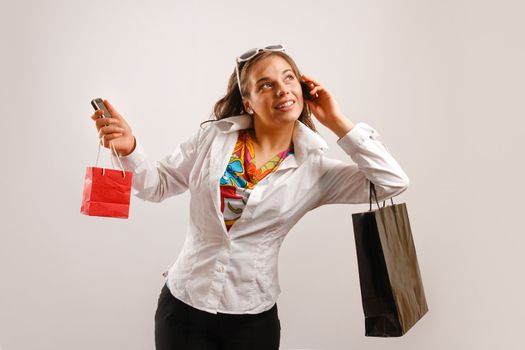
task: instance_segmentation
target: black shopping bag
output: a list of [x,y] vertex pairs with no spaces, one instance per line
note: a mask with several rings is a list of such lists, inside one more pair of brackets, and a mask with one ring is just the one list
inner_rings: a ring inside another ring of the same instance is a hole
[[[362,301],[365,318],[365,335],[379,337],[398,337],[406,333],[428,310],[420,273],[407,210],[405,203],[395,204],[391,198],[392,205],[380,207],[378,202],[374,184],[370,181],[370,211],[352,214],[352,218],[355,238],[361,291]],[[372,209],[372,192],[378,207],[377,211]]]

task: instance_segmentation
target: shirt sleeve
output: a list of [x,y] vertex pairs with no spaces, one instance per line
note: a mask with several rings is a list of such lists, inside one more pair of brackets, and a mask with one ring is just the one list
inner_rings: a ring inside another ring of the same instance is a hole
[[339,160],[322,156],[321,167],[321,177],[318,183],[319,199],[317,205],[343,203],[350,204],[369,203],[370,181],[375,185],[378,201],[382,201],[400,194],[408,188],[409,179],[398,163],[379,139],[379,133],[368,124],[361,122],[356,124],[348,133],[339,139],[337,143],[351,158],[356,164],[348,164]]
[[149,160],[145,151],[141,143],[137,139],[134,151],[128,155],[120,158],[124,169],[133,173],[132,185],[133,193],[135,196],[144,200],[155,202],[160,202],[169,197],[185,192],[189,186],[189,177],[195,163],[197,153],[196,150],[201,141],[204,129],[200,129],[182,142],[176,145],[175,149],[172,153],[153,163]]

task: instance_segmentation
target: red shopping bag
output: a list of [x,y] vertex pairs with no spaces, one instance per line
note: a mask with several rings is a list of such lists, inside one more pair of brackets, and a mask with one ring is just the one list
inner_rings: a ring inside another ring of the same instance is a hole
[[[119,158],[119,163],[122,170],[107,169],[98,167],[87,167],[86,171],[81,209],[81,213],[86,215],[93,216],[124,218],[128,218],[130,201],[132,178],[132,173],[128,171],[124,171]],[[99,152],[97,156],[97,166],[100,152],[100,143],[99,145]],[[112,148],[118,158],[118,156],[111,142]]]

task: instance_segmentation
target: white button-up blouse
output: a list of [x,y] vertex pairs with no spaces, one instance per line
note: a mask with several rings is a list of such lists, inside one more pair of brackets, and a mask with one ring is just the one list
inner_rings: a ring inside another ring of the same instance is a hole
[[355,204],[369,202],[369,181],[374,182],[379,202],[395,196],[407,189],[410,180],[379,138],[379,133],[366,123],[358,123],[345,135],[336,142],[356,164],[350,164],[326,157],[324,152],[328,147],[324,140],[301,122],[296,121],[293,134],[294,152],[282,162],[277,170],[268,175],[255,186],[241,215],[228,232],[220,208],[219,181],[225,170],[237,140],[238,131],[251,127],[251,116],[239,115],[204,124],[190,137],[177,145],[173,153],[154,163],[149,161],[139,141],[131,154],[121,158],[124,168],[133,172],[133,195],[148,201],[158,202],[190,189],[190,220],[183,247],[176,260],[167,269],[167,284],[172,294],[186,304],[210,313],[255,314],[268,310],[274,305],[280,293],[277,264],[280,247],[289,230],[309,211],[324,204],[339,203]]

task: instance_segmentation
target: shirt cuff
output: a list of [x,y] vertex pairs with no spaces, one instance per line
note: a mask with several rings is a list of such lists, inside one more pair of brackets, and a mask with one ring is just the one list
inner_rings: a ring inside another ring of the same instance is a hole
[[370,139],[377,139],[380,135],[376,130],[366,123],[360,122],[355,124],[351,130],[337,141],[337,143],[348,155],[354,152],[364,143]]
[[[134,171],[141,164],[146,161],[147,157],[145,152],[140,142],[137,139],[135,148],[132,153],[128,154],[129,155],[119,157],[119,158],[125,171]],[[112,156],[116,161],[116,157],[113,153]]]

